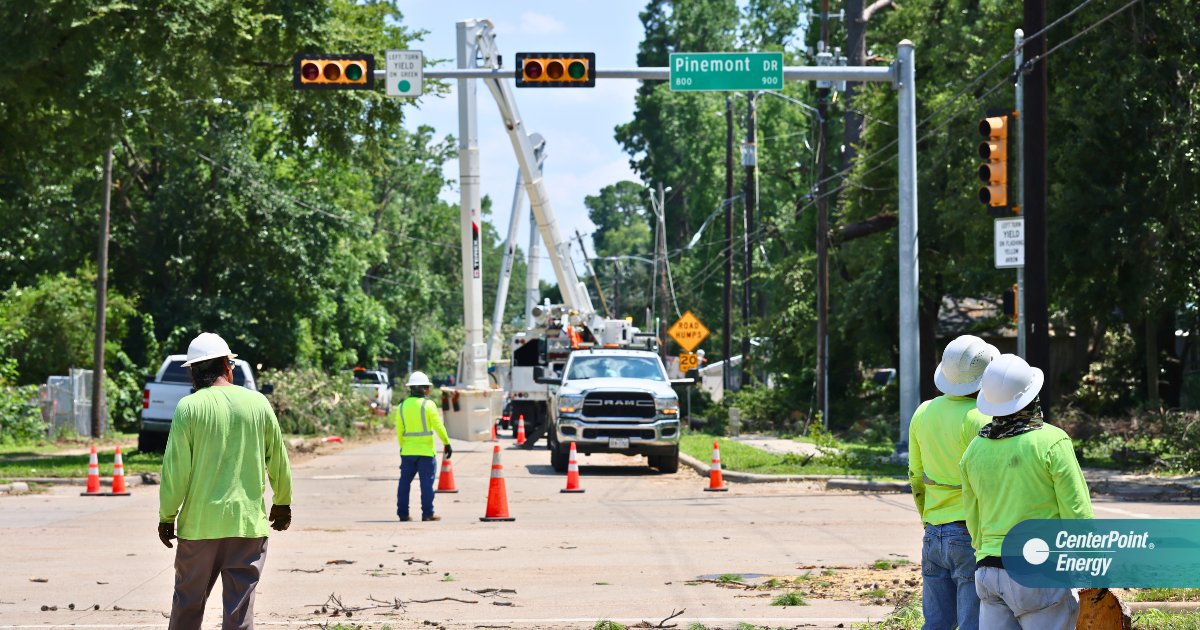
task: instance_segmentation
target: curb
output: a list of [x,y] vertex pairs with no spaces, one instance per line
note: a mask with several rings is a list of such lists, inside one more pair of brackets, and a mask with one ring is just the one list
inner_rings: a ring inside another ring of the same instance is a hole
[[[825,489],[835,489],[859,491],[908,493],[912,490],[907,482],[895,481],[881,481],[867,478],[841,477],[830,475],[765,475],[723,470],[722,475],[725,480],[741,483],[774,483],[797,482],[825,482]],[[679,458],[680,462],[695,470],[700,476],[707,477],[710,473],[710,466],[681,451]]]
[[1176,612],[1191,612],[1200,611],[1200,602],[1125,602],[1131,612],[1143,612],[1153,609]]
[[[87,477],[63,477],[59,478],[47,477],[26,477],[24,478],[8,478],[5,483],[32,483],[48,485],[73,485],[86,486]],[[153,485],[158,485],[158,473],[136,473],[125,475],[126,486]],[[106,477],[102,476],[100,482],[102,487],[111,487],[112,483],[111,476]]]

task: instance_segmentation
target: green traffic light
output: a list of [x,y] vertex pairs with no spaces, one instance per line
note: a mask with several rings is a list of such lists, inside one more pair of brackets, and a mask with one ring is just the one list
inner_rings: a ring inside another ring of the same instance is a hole
[[568,73],[571,78],[576,79],[581,79],[585,77],[586,73],[586,67],[581,61],[572,61],[568,67]]
[[358,64],[353,63],[346,66],[345,71],[345,76],[347,80],[356,82],[362,79],[363,73],[362,66]]

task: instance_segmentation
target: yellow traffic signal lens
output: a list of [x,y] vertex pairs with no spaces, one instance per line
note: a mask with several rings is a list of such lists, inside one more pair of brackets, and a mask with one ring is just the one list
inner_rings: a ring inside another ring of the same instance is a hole
[[980,143],[979,148],[979,155],[981,159],[992,161],[1002,161],[1006,160],[1007,154],[1007,143],[1002,141],[989,141]]
[[979,180],[987,184],[1007,184],[1007,174],[1002,164],[996,163],[981,164],[978,170]]
[[565,70],[562,63],[556,60],[549,63],[547,69],[547,76],[552,80],[561,80],[564,74]]
[[326,81],[337,81],[341,76],[341,68],[335,63],[326,63],[323,69],[323,75]]

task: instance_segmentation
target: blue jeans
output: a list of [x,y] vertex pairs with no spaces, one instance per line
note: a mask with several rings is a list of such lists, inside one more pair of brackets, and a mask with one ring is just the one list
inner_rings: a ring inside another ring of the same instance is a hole
[[436,458],[429,456],[401,456],[401,471],[397,494],[397,514],[400,518],[409,516],[409,509],[410,487],[414,477],[419,475],[422,516],[426,518],[434,515],[434,479],[436,471]]
[[938,525],[926,525],[923,543],[922,558],[924,630],[948,630],[957,627],[963,630],[978,630],[980,601],[976,592],[975,579],[976,563],[969,533],[965,525],[954,523]]

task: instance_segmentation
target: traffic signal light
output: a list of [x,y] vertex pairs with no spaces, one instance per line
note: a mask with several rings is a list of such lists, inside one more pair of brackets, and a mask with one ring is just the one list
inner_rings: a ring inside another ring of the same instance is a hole
[[595,87],[595,53],[516,53],[516,87]]
[[979,201],[991,208],[1004,208],[1008,206],[1007,191],[1008,176],[1007,153],[1007,145],[1009,118],[1007,114],[985,117],[979,124],[979,133],[985,139],[979,144],[978,153],[983,162],[978,168],[978,178],[983,183],[978,192]]
[[374,56],[369,54],[333,54],[297,53],[293,58],[293,84],[296,89],[352,90],[373,89],[375,65]]

